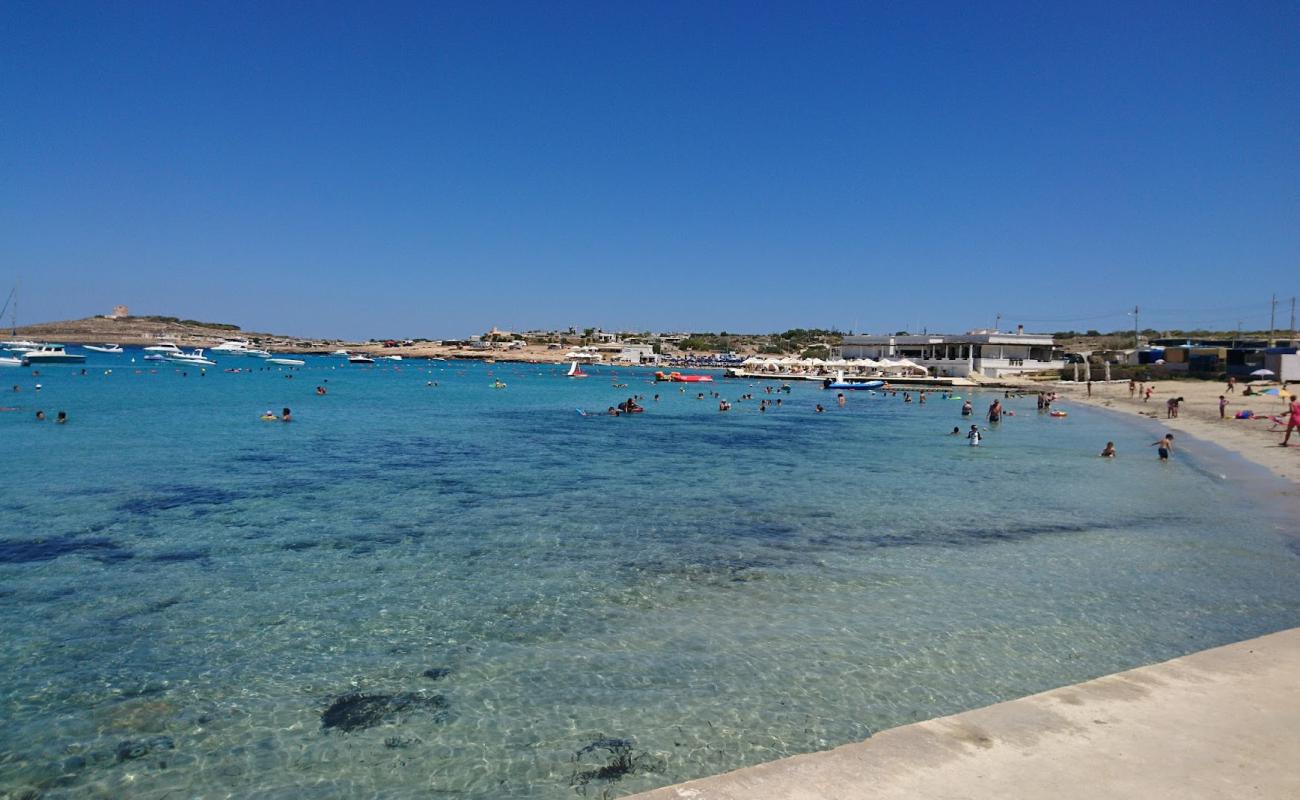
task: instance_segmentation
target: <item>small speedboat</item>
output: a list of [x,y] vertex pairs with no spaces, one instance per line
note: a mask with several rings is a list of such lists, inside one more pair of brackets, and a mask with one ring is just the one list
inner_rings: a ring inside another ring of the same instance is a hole
[[399,361],[403,360],[403,357],[399,355],[389,355],[387,356],[381,356],[380,358],[385,359],[383,360]]
[[22,366],[22,358],[3,356],[5,357],[0,357],[0,366],[11,366],[15,367]]
[[76,354],[70,354],[66,352],[64,345],[58,344],[39,345],[36,349],[23,352],[20,360],[23,366],[39,363],[84,363],[87,356]]
[[199,348],[189,353],[179,351],[166,356],[166,359],[175,363],[199,365],[204,366],[215,365],[216,362],[205,357],[203,349]]
[[243,355],[265,359],[270,358],[272,354],[268,351],[260,349],[251,348],[243,351]]
[[23,352],[37,349],[40,345],[34,342],[22,340],[9,340],[0,342],[0,349],[16,352]]
[[334,351],[329,354],[332,356],[347,357],[350,355],[348,351],[344,349],[340,349]]
[[298,359],[274,357],[267,358],[265,363],[289,366],[302,366],[306,363],[304,360]]
[[832,381],[828,379],[823,385],[825,389],[838,390],[870,390],[880,388],[885,385],[885,381],[881,380],[859,381],[846,381],[842,380]]
[[117,344],[107,343],[102,345],[90,345],[92,344],[83,345],[83,348],[94,352],[114,354],[120,354],[124,352],[123,348]]
[[349,363],[358,364],[375,364],[375,359],[362,354],[355,354],[348,357]]
[[179,347],[175,344],[171,342],[163,342],[156,345],[147,346],[142,349],[146,352],[171,353],[173,354],[181,352]]
[[144,356],[143,359],[147,361],[153,361],[157,362],[162,361],[166,361],[167,357],[161,354],[157,353],[153,353]]
[[823,382],[823,388],[835,390],[870,390],[880,388],[885,385],[885,381],[881,380],[845,380],[842,370],[836,374],[835,379],[826,378]]

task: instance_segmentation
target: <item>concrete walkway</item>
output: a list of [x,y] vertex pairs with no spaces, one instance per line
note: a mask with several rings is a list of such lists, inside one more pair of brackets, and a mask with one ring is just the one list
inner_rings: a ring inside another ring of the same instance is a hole
[[1122,798],[1179,800],[1263,798],[1294,800],[1300,797],[1300,627],[1001,704],[885,731],[866,741],[828,751],[789,758],[637,795],[638,800],[886,800],[894,798],[955,800],[959,798],[1085,800]]

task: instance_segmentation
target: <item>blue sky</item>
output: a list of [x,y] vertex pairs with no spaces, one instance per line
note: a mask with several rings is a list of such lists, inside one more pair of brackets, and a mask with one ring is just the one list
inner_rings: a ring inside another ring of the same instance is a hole
[[497,326],[766,331],[797,327],[955,330],[1021,322],[1033,330],[1126,328],[1131,306],[1142,306],[1144,327],[1267,326],[1271,292],[1286,323],[1300,270],[1300,8],[1293,2],[1132,4],[686,3],[319,4],[315,3],[6,3],[0,13],[0,286],[22,278],[21,323],[86,316],[125,302],[136,312],[233,322],[246,328],[322,336],[456,336]]

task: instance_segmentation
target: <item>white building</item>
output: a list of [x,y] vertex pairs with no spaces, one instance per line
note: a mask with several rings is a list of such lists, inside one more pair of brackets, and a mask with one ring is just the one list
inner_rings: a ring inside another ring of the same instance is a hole
[[972,374],[993,378],[1032,372],[1063,369],[1066,365],[1064,355],[1049,334],[1025,334],[1022,328],[1016,332],[973,331],[960,335],[869,335],[845,336],[838,355],[844,359],[909,359],[926,368],[932,377],[966,377]]

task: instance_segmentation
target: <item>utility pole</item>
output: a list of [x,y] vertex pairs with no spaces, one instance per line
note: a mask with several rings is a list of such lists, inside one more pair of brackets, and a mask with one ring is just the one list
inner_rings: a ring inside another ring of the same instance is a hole
[[1275,343],[1275,338],[1274,334],[1275,330],[1275,314],[1277,306],[1277,300],[1275,292],[1271,297],[1270,320],[1268,346],[1273,347]]
[[1002,316],[1001,312],[997,312],[995,319],[995,324],[993,328],[995,333],[999,330],[1001,316]]
[[1294,344],[1296,337],[1296,319],[1295,315],[1296,299],[1293,295],[1291,299],[1290,332],[1290,344]]

